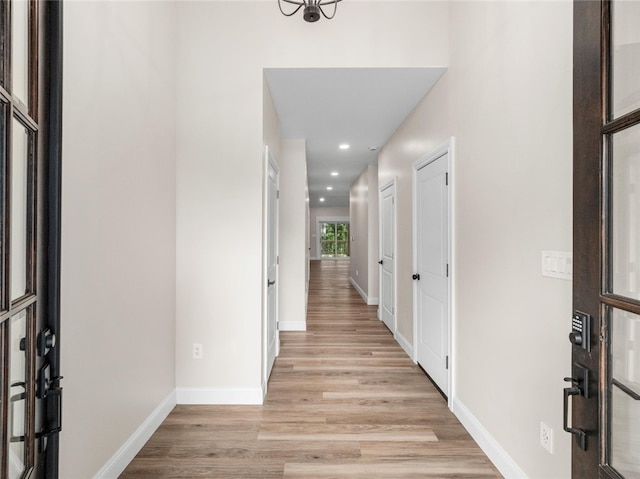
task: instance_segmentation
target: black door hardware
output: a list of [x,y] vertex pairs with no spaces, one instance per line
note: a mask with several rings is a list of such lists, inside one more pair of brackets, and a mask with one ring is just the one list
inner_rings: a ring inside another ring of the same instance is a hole
[[379,264],[382,265],[383,264],[383,260],[378,261]]
[[574,363],[573,372],[573,377],[565,377],[564,381],[572,383],[571,387],[564,388],[563,393],[563,429],[570,434],[575,435],[579,445],[582,450],[586,450],[586,439],[587,433],[582,429],[568,426],[569,419],[568,417],[569,401],[571,396],[581,396],[586,399],[590,398],[589,380],[589,369],[579,364]]
[[272,281],[268,280],[267,282],[267,286],[269,287],[275,284],[276,281],[274,280]]
[[413,280],[420,280],[420,274],[413,274],[412,277]]

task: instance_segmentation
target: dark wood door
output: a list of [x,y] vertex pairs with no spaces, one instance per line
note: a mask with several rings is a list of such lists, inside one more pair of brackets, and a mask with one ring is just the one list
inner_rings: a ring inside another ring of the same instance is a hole
[[570,338],[572,345],[572,375],[564,391],[565,429],[575,437],[572,448],[572,478],[604,477],[609,478],[640,477],[640,309],[640,1],[574,1],[574,270],[573,313]]
[[1,365],[0,388],[0,437],[3,441],[0,456],[0,477],[12,479],[58,477],[58,439],[61,426],[61,394],[59,366],[59,255],[61,110],[61,3],[56,1],[6,0],[0,4],[0,174],[0,352]]

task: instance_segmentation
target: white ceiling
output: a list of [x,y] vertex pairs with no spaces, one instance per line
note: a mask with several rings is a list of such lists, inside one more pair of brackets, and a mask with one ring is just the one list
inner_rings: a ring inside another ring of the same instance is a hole
[[[382,147],[426,93],[432,88],[446,69],[440,68],[314,68],[293,69],[284,68],[280,69],[265,69],[265,74],[280,122],[281,134],[284,139],[306,139],[310,206],[349,206],[349,188],[368,164],[376,164],[378,151],[370,152],[369,147]],[[339,150],[340,143],[349,143],[350,150]],[[340,176],[332,177],[330,171],[338,171]],[[333,186],[333,191],[327,191],[326,186]],[[324,196],[324,203],[318,200]]]

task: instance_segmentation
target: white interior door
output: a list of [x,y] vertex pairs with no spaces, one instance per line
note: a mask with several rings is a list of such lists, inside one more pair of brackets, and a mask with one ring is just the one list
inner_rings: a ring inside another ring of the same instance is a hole
[[415,214],[416,224],[416,269],[414,276],[417,323],[417,361],[445,394],[449,395],[448,366],[449,344],[449,271],[448,259],[449,255],[448,192],[448,153],[445,154],[419,168],[416,174]]
[[395,320],[395,182],[381,188],[380,207],[380,226],[381,230],[380,239],[380,247],[381,257],[379,262],[380,266],[380,318],[390,330],[395,334],[396,329]]
[[265,281],[266,293],[266,378],[268,380],[276,357],[279,352],[279,333],[277,325],[278,317],[278,173],[278,168],[272,156],[268,153],[267,164],[267,181],[266,230],[266,277]]

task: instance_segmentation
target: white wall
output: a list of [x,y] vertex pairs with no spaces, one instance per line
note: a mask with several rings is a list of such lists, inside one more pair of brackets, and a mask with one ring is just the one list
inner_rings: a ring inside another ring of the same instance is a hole
[[306,237],[307,223],[306,214],[307,208],[306,193],[306,140],[281,140],[280,164],[281,168],[280,176],[279,227],[279,254],[280,258],[279,271],[279,330],[306,330],[306,283],[307,269]]
[[[411,162],[456,136],[455,172],[452,181],[455,189],[456,231],[454,270],[455,293],[454,376],[455,411],[469,424],[469,419],[477,420],[494,457],[512,477],[559,478],[570,477],[570,437],[562,431],[561,390],[570,365],[570,348],[566,337],[571,310],[571,282],[540,277],[540,250],[571,250],[572,241],[571,225],[572,99],[572,6],[570,2],[451,2],[451,61],[449,70],[380,153],[380,183],[398,175],[398,326],[404,336],[412,339],[410,266],[411,236]],[[539,444],[539,421],[553,427],[555,453],[550,455]]]
[[367,169],[369,191],[368,192],[368,255],[367,259],[368,263],[368,292],[369,304],[378,304],[379,298],[379,269],[378,260],[380,259],[379,244],[379,198],[378,169],[377,165],[369,165]]
[[[61,435],[60,478],[92,478],[159,405],[174,405],[175,369],[174,340],[175,326],[175,123],[174,5],[167,2],[70,2],[65,4],[63,139],[62,229],[61,366],[64,377],[63,428]],[[110,478],[118,473],[112,468]]]
[[368,218],[369,181],[368,169],[365,169],[351,186],[349,191],[350,231],[350,279],[365,301],[366,301],[369,293],[369,282],[368,245],[369,239]]
[[335,217],[348,218],[350,214],[348,205],[343,207],[318,207],[310,208],[309,233],[310,239],[309,250],[311,259],[320,259],[320,255],[318,253],[318,236],[317,221],[319,217]]
[[350,189],[350,227],[351,239],[350,246],[351,250],[350,275],[351,281],[363,297],[367,304],[378,304],[379,284],[378,277],[379,273],[377,262],[379,258],[378,205],[378,170],[377,165],[368,165],[352,185]]
[[[393,2],[343,2],[335,20],[309,25],[300,18],[284,18],[272,2],[186,2],[178,4],[177,81],[177,331],[176,347],[178,396],[196,401],[213,402],[254,401],[260,386],[261,342],[261,252],[263,101],[263,69],[282,67],[410,67],[439,66],[448,64],[448,7],[446,2],[408,2],[400,8]],[[203,343],[205,356],[200,360],[190,359],[193,342]],[[313,55],[309,55],[309,44],[314,45]]]

